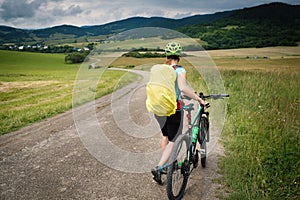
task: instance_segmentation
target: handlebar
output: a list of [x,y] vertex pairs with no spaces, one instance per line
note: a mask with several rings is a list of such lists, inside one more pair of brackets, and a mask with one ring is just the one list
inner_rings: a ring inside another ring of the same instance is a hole
[[213,100],[219,99],[223,99],[225,97],[229,97],[229,94],[210,94],[205,96],[202,92],[199,94],[199,97],[204,100],[210,98],[215,99]]
[[[205,95],[201,92],[199,95],[200,98],[204,100],[207,99],[211,98],[215,100],[218,99],[222,99],[226,97],[229,97],[229,94],[213,94]],[[184,99],[191,100],[191,98],[187,96],[183,95],[182,98]]]

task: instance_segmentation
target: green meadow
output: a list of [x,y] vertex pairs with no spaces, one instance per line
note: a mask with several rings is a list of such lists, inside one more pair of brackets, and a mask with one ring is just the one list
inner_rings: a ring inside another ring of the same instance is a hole
[[[230,97],[227,103],[227,115],[225,124],[222,135],[222,139],[225,149],[225,155],[220,162],[221,171],[224,175],[223,183],[225,188],[229,193],[225,199],[237,200],[244,199],[265,199],[269,200],[278,199],[300,199],[300,99],[300,66],[299,47],[291,48],[276,48],[265,48],[252,52],[254,49],[241,50],[237,53],[244,55],[236,55],[225,58],[221,50],[214,60],[219,68],[224,81],[225,88]],[[253,55],[261,57],[257,59],[253,59]],[[231,52],[228,49],[226,53]]]
[[225,82],[225,86],[228,92],[231,96],[228,102],[226,123],[223,132],[223,141],[225,148],[226,157],[222,159],[221,164],[225,179],[224,181],[230,194],[230,199],[296,199],[300,197],[299,189],[300,175],[300,112],[299,108],[300,102],[300,69],[296,72],[292,71],[269,72],[259,71],[240,71],[230,70],[222,72]]
[[225,126],[222,135],[222,140],[225,147],[225,157],[220,160],[221,170],[224,175],[223,183],[230,194],[226,199],[231,199],[235,200],[244,199],[265,199],[269,200],[278,199],[300,199],[300,193],[300,75],[300,58],[299,54],[300,50],[299,47],[279,47],[256,49],[248,49],[232,50],[231,55],[229,57],[230,50],[214,52],[209,52],[214,56],[214,60],[219,68],[224,81],[224,85],[227,91],[231,95],[227,103],[227,114]]
[[[61,54],[47,54],[9,51],[0,51],[0,100],[1,104],[0,113],[0,134],[4,134],[20,128],[27,125],[55,115],[63,112],[72,108],[72,95],[74,83],[80,65],[65,64],[64,59],[65,55]],[[95,98],[97,98],[112,92],[116,86],[121,87],[126,83],[137,79],[137,76],[129,73],[126,74],[126,80],[122,77],[123,83],[119,83],[119,79],[126,73],[118,71],[105,71],[97,87]]]

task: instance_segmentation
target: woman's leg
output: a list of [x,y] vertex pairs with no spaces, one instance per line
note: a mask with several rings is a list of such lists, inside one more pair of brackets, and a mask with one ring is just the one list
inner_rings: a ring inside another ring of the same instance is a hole
[[161,147],[162,151],[164,151],[169,142],[169,141],[167,136],[163,136],[161,143]]
[[175,142],[169,142],[165,148],[163,152],[160,160],[158,166],[164,166],[168,161],[171,154],[174,143]]

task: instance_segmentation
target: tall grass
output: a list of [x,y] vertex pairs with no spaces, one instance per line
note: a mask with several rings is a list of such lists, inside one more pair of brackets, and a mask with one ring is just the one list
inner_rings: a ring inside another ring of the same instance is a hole
[[284,72],[244,71],[226,70],[221,72],[225,82],[225,86],[228,92],[231,96],[228,102],[226,124],[223,132],[223,136],[226,152],[226,156],[222,162],[226,186],[232,190],[229,199],[297,199],[300,197],[300,189],[299,185],[300,179],[300,115],[299,107],[300,101],[300,73],[294,71]]

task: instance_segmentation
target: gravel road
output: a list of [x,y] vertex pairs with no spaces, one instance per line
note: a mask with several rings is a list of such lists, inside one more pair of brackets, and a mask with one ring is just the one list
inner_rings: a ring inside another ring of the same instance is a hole
[[[153,129],[152,134],[144,135],[139,131],[130,130],[132,121],[141,131],[150,124],[154,125],[151,116],[145,109],[145,84],[148,78],[148,72],[130,70],[142,76],[138,81],[127,86],[110,95],[105,96],[97,100],[43,121],[36,123],[0,137],[0,168],[1,172],[0,183],[0,199],[26,199],[30,200],[37,199],[112,199],[167,199],[165,183],[162,187],[155,183],[150,172],[151,166],[157,162],[160,154],[159,146],[161,135],[157,129]],[[220,186],[213,180],[220,177],[217,164],[219,156],[223,154],[222,146],[217,143],[208,156],[207,169],[197,168],[190,177],[184,198],[188,200],[193,199],[216,199],[217,191]]]

